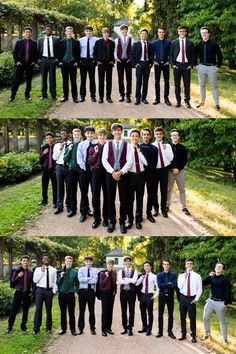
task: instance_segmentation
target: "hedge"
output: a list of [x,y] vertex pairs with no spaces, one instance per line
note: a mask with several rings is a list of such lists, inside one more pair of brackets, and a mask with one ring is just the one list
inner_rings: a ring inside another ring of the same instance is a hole
[[0,54],[0,84],[9,85],[12,83],[12,80],[14,72],[14,66],[15,66],[13,58],[12,53],[8,52],[5,52]]
[[9,283],[5,282],[0,282],[0,316],[4,316],[9,314],[9,313],[14,292],[14,289],[10,288]]

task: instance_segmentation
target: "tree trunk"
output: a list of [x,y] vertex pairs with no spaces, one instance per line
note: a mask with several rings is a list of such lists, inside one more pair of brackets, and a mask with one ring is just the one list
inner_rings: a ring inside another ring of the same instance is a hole
[[234,180],[236,183],[236,166],[234,166],[233,169]]
[[24,149],[27,153],[29,150],[29,125],[27,120],[25,123],[25,144]]
[[18,29],[19,35],[19,39],[22,39],[22,35],[23,31],[22,26],[22,20],[23,19],[19,18]]
[[10,149],[9,148],[9,133],[8,122],[6,119],[4,127],[4,153],[9,153]]
[[4,276],[3,271],[3,252],[4,251],[0,250],[0,280],[3,280],[3,274]]
[[35,17],[33,17],[32,26],[31,25],[32,29],[32,39],[36,41],[37,41],[37,18]]
[[229,67],[230,69],[234,69],[235,71],[236,67],[236,61],[234,59],[230,59],[229,62]]
[[11,242],[8,246],[8,257],[9,271],[9,275],[11,274],[13,266],[13,252],[12,245]]
[[13,118],[11,122],[13,137],[13,151],[17,153],[18,151],[18,130],[17,123]]
[[12,31],[13,29],[11,19],[9,19],[9,22],[7,24],[7,51],[11,51],[12,49]]
[[40,148],[43,142],[43,127],[42,123],[40,119],[38,119],[36,125],[36,133],[37,147],[39,153],[40,149]]

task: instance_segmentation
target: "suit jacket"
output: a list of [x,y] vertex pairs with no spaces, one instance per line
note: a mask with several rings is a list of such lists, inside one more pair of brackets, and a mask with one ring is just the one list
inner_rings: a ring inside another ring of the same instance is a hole
[[[179,39],[178,39],[171,41],[170,57],[170,61],[171,65],[175,65],[180,50],[180,46]],[[194,55],[194,46],[193,42],[188,39],[186,39],[186,56],[189,64],[192,68],[194,65],[194,60],[195,62]]]
[[[75,61],[79,66],[80,58],[80,43],[79,41],[72,38],[72,50],[73,56],[75,60]],[[66,52],[66,45],[67,39],[64,39],[59,42],[59,47],[58,58],[59,62],[62,62],[63,60],[63,58]]]
[[100,38],[102,39],[98,39],[95,43],[94,50],[94,60],[97,61],[103,62],[104,61],[109,61],[107,62],[115,61],[114,54],[115,47],[115,43],[113,40],[109,39],[109,58],[107,58],[105,51],[105,47],[104,42],[105,42],[103,38]]
[[[137,43],[136,41],[132,47],[131,52],[131,61],[134,68],[139,62],[140,62],[142,54],[142,48],[141,41],[138,41]],[[151,43],[149,42],[147,43],[148,47],[148,60],[149,64],[153,65],[153,48]]]
[[[13,51],[13,56],[15,63],[19,62],[24,63],[25,61],[25,39],[23,39],[17,41]],[[38,58],[38,56],[37,43],[34,41],[30,39],[30,44],[29,59],[28,63],[30,64],[34,62],[37,62]]]
[[[53,36],[52,35],[53,45],[54,59],[58,59],[59,49],[59,39]],[[38,39],[38,47],[39,59],[42,59],[43,55],[44,39],[46,38],[44,37]]]

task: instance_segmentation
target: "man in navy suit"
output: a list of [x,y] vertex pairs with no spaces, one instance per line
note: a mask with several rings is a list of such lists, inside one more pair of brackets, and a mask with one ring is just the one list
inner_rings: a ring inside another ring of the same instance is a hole
[[13,51],[13,56],[15,64],[15,71],[11,91],[11,95],[8,101],[12,101],[14,100],[20,84],[25,71],[26,76],[26,80],[25,99],[30,101],[30,95],[32,79],[34,65],[38,58],[37,43],[31,39],[32,35],[32,27],[25,27],[24,32],[24,39],[17,41]]
[[[139,105],[142,99],[143,104],[148,104],[147,98],[149,76],[150,74],[150,69],[153,63],[153,57],[152,44],[148,42],[148,30],[144,28],[140,32],[140,41],[136,42],[133,46],[131,52],[131,58],[132,64],[136,69],[136,100],[134,104]],[[141,92],[141,87],[142,89],[142,95]]]
[[167,105],[171,106],[169,99],[169,92],[170,88],[169,79],[170,75],[169,62],[169,57],[171,44],[171,40],[165,39],[165,29],[162,27],[158,27],[158,40],[156,40],[152,43],[153,47],[154,64],[155,76],[155,92],[156,96],[155,100],[152,104],[156,105],[160,103],[160,84],[161,72],[163,72],[164,82],[164,100]]

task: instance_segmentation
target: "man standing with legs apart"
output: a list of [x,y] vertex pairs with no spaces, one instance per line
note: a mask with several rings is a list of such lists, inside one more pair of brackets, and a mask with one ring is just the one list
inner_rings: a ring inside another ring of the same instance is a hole
[[208,339],[211,335],[210,326],[210,320],[213,313],[215,312],[217,316],[220,323],[220,327],[224,345],[225,344],[228,344],[227,333],[226,313],[227,305],[231,303],[231,286],[230,281],[224,274],[224,264],[221,262],[217,262],[215,266],[215,271],[210,273],[208,277],[203,280],[203,285],[211,285],[211,291],[210,298],[207,299],[205,304],[203,316],[205,333],[204,339]]
[[193,271],[194,265],[194,260],[189,258],[185,262],[185,266],[186,272],[179,275],[177,284],[180,292],[180,308],[181,328],[182,336],[178,339],[181,341],[186,339],[187,330],[186,327],[186,320],[187,312],[190,320],[190,332],[192,344],[197,342],[196,337],[196,305],[202,293],[202,280],[200,275]]
[[[134,335],[132,330],[134,325],[135,308],[136,294],[136,287],[135,285],[137,281],[138,275],[135,269],[131,267],[131,257],[127,256],[123,259],[124,264],[124,268],[119,271],[118,276],[118,282],[120,285],[120,298],[122,317],[122,321],[123,331],[120,333],[123,335],[128,333],[128,337]],[[129,305],[129,321],[127,315],[127,308]]]

